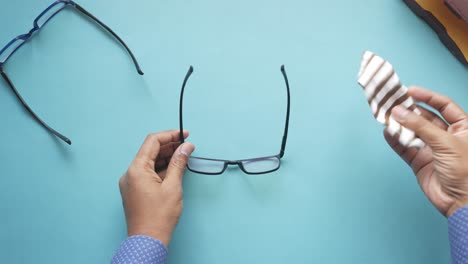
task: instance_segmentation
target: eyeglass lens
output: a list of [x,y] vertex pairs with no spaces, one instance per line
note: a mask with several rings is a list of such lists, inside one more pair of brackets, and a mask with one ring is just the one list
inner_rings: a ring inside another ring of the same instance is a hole
[[191,157],[188,162],[188,168],[194,171],[204,173],[211,173],[209,174],[217,173],[221,173],[224,169],[225,165],[224,161],[211,160],[198,158],[194,157]]
[[242,161],[242,165],[245,171],[249,172],[250,173],[259,173],[271,171],[278,169],[280,164],[280,161],[278,157],[270,157],[266,158],[254,159],[250,160]]
[[11,54],[15,52],[18,47],[22,45],[25,41],[26,40],[20,39],[15,39],[14,41],[9,44],[9,46],[5,47],[5,49],[1,51],[0,56],[0,62],[3,63],[9,58]]
[[50,19],[54,16],[66,6],[66,3],[62,2],[56,2],[53,6],[49,7],[51,8],[49,9],[39,17],[38,18],[36,22],[37,22],[37,25],[39,28],[46,24]]

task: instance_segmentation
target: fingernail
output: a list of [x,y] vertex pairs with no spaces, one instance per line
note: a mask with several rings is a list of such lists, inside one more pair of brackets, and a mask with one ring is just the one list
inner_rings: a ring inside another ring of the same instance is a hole
[[180,148],[180,152],[181,154],[186,156],[190,156],[191,154],[194,150],[194,145],[191,143],[190,143],[186,142],[188,143],[183,143]]
[[407,117],[410,112],[409,110],[401,106],[395,106],[392,112],[393,117],[398,121],[404,121]]

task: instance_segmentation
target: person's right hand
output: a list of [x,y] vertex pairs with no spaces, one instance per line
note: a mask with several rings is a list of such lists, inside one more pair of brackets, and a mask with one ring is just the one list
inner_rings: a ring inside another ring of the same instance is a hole
[[[143,235],[160,240],[167,248],[182,211],[183,204],[182,189],[182,179],[189,157],[194,150],[194,145],[190,143],[180,144],[179,130],[172,130],[148,135],[146,139],[126,173],[121,177],[119,183],[126,219],[128,236]],[[188,131],[184,131],[184,137],[188,137]]]
[[390,146],[409,164],[416,176],[419,184],[425,194],[435,207],[443,214],[448,217],[458,209],[468,204],[468,117],[461,107],[447,97],[421,88],[409,88],[408,93],[417,101],[425,103],[438,111],[443,118],[425,109],[419,108],[422,112],[422,117],[400,106],[395,107],[392,112],[392,117],[403,126],[414,131],[427,145],[422,149],[406,148],[399,143],[397,136],[393,137],[385,131],[385,137]]

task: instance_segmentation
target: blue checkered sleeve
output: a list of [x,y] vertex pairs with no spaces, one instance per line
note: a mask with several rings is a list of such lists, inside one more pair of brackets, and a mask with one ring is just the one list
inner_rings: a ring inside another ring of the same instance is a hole
[[448,221],[449,237],[451,248],[451,255],[453,264],[468,264],[468,206],[466,206],[458,210],[450,217]]
[[122,243],[112,259],[111,264],[167,264],[167,248],[158,240],[145,236],[138,235],[136,236],[132,236],[128,238]]

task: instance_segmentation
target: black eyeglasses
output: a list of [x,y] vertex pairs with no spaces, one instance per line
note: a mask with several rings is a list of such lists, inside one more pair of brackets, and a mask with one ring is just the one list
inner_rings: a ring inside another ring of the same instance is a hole
[[[286,121],[280,150],[279,154],[271,156],[239,160],[229,160],[205,158],[191,156],[188,162],[187,166],[190,171],[197,173],[211,175],[218,175],[223,173],[227,169],[228,165],[238,165],[242,171],[248,174],[264,174],[274,172],[280,168],[280,160],[284,155],[287,139],[289,123],[290,107],[290,93],[289,84],[284,65],[281,67],[281,71],[284,78],[287,90],[287,104]],[[191,65],[183,82],[180,98],[179,112],[180,132],[180,139],[182,143],[184,142],[183,127],[183,97],[186,84],[193,71],[193,67]]]
[[47,8],[34,20],[33,27],[28,33],[17,36],[7,44],[4,48],[0,50],[0,74],[9,86],[21,103],[31,115],[34,119],[50,132],[71,146],[71,140],[52,128],[39,118],[35,113],[28,105],[19,93],[8,76],[5,72],[3,66],[19,48],[23,46],[33,35],[34,33],[38,31],[50,21],[56,15],[67,7],[72,7],[92,20],[101,26],[121,43],[130,55],[137,70],[140,75],[144,75],[135,57],[124,41],[106,25],[99,20],[79,5],[71,0],[60,0],[53,3]]

